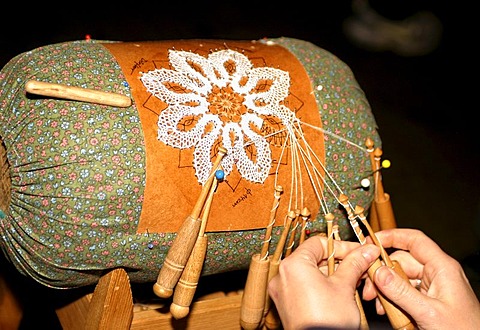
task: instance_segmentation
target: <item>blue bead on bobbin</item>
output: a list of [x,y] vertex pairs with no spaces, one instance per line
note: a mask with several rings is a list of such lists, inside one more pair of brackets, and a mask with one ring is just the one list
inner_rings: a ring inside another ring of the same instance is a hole
[[215,175],[216,179],[219,181],[223,181],[223,180],[225,176],[225,174],[223,170],[219,169],[220,170],[216,170]]

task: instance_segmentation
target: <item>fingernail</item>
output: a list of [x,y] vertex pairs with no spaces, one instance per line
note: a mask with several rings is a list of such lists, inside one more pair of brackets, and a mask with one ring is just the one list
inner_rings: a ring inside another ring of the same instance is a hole
[[369,263],[373,262],[378,256],[378,249],[376,246],[372,245],[365,245],[363,248],[362,255],[366,260]]
[[393,270],[386,266],[381,266],[376,270],[375,275],[376,281],[375,281],[377,285],[380,285],[385,286],[391,283],[394,278],[393,271]]

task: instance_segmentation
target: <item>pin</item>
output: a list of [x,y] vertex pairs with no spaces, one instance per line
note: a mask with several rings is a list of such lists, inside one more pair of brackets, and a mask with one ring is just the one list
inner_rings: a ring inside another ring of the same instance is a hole
[[[150,250],[154,248],[154,244],[150,241],[149,242],[147,245],[148,249],[150,249]],[[149,237],[149,232],[147,228],[147,237]]]
[[[382,162],[382,166],[377,169],[374,171],[370,172],[368,176],[371,176],[382,169],[387,169],[391,166],[391,162],[388,160],[383,160]],[[354,188],[369,188],[371,184],[371,183],[370,179],[366,178],[363,178],[360,183],[360,186]]]
[[219,181],[223,181],[225,176],[225,174],[223,170],[219,169],[217,170],[216,170],[215,174],[215,178]]

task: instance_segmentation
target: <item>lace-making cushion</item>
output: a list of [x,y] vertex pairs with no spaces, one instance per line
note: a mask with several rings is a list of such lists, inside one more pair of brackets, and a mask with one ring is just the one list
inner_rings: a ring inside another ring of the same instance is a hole
[[[210,175],[220,147],[227,151],[221,162],[222,178],[218,183],[207,224],[208,248],[202,275],[248,268],[252,254],[259,252],[272,209],[278,206],[270,246],[272,252],[281,234],[286,213],[308,208],[312,213],[305,227],[310,235],[325,232],[325,214],[333,214],[343,239],[350,239],[352,233],[345,210],[339,205],[338,195],[345,194],[351,203],[368,209],[373,199],[373,187],[361,187],[360,180],[370,177],[372,168],[364,142],[370,137],[379,148],[381,143],[369,104],[347,65],[330,53],[308,42],[287,38],[252,41],[192,40],[139,42],[77,41],[44,46],[16,56],[0,71],[0,136],[5,148],[2,176],[8,180],[8,202],[3,202],[0,219],[1,247],[8,260],[22,273],[47,286],[61,288],[70,288],[94,284],[106,270],[124,266],[133,282],[154,282],[178,229],[194,207],[203,185]],[[132,99],[132,106],[122,107],[34,95],[25,92],[25,83],[31,80],[74,86],[124,95]],[[274,192],[279,185],[284,189],[276,205]]]

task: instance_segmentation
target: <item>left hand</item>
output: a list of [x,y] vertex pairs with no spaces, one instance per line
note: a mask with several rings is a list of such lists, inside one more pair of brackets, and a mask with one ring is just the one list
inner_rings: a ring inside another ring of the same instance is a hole
[[360,280],[364,277],[367,270],[380,255],[380,249],[371,243],[362,246],[358,243],[345,241],[334,241],[335,258],[342,260],[335,271],[331,276],[327,276],[326,268],[328,256],[327,243],[327,237],[313,236],[305,241],[289,256],[281,261],[278,274],[269,282],[268,291],[278,311],[284,329],[301,329],[311,327],[342,328],[360,328],[360,312],[355,300],[355,292]]

